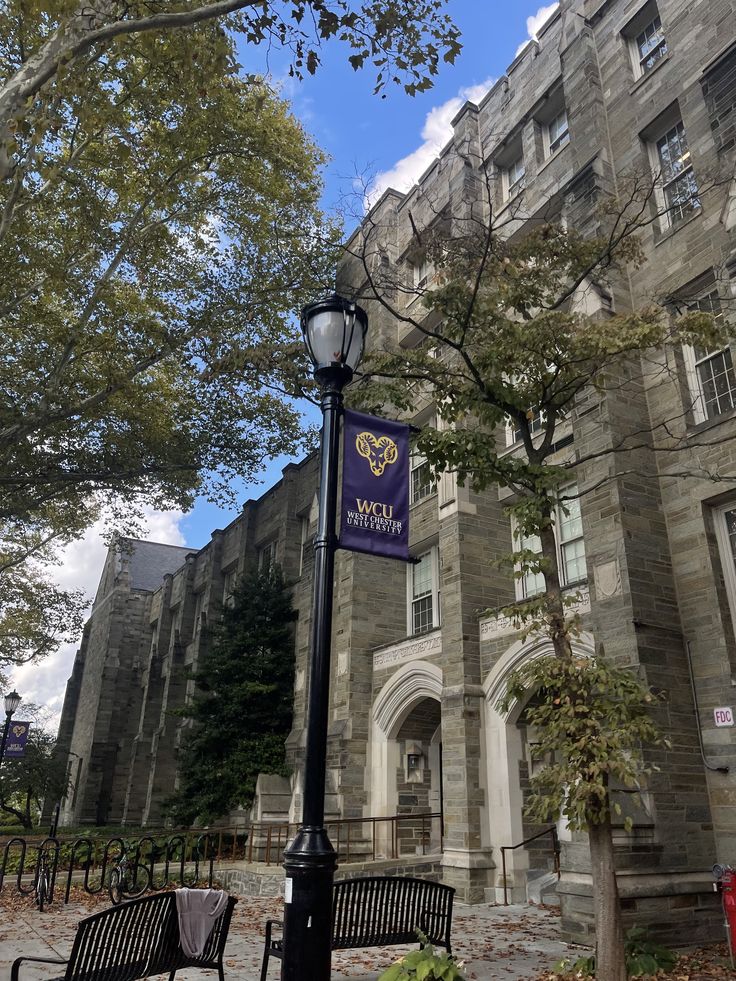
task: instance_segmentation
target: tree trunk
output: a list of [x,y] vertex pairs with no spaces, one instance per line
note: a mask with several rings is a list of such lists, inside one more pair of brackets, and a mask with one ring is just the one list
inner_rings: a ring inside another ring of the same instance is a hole
[[625,964],[623,928],[615,869],[611,821],[607,814],[604,820],[596,823],[592,820],[588,821],[596,937],[596,981],[626,981],[627,973]]

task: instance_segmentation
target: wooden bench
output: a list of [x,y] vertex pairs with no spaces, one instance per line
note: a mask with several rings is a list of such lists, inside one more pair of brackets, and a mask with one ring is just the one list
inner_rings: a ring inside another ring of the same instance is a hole
[[[448,886],[423,879],[384,876],[345,879],[334,883],[333,897],[331,950],[335,950],[416,943],[418,939],[416,931],[420,929],[435,946],[443,946],[451,954],[451,926],[454,889]],[[283,940],[273,936],[273,927],[284,927],[280,921],[268,920],[266,926],[265,946],[260,981],[265,981],[270,956],[281,959],[283,954]]]
[[20,957],[12,964],[11,981],[18,981],[21,962],[67,965],[65,972],[59,975],[57,981],[137,981],[148,976],[169,972],[169,981],[174,978],[177,970],[191,967],[217,970],[220,981],[224,981],[223,955],[233,910],[237,900],[230,896],[226,909],[215,923],[202,956],[195,958],[189,957],[180,946],[176,896],[172,890],[147,896],[107,908],[80,921],[69,960],[31,957]]

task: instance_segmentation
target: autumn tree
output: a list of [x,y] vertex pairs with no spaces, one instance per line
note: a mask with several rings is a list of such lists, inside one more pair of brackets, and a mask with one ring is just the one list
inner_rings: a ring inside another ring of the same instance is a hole
[[190,721],[178,759],[179,789],[169,804],[169,812],[179,823],[190,824],[197,818],[208,821],[227,815],[234,807],[251,805],[259,773],[288,775],[285,744],[292,722],[294,668],[293,622],[297,617],[278,566],[245,574],[238,582],[230,605],[224,606],[221,623],[215,628],[212,646],[194,676],[195,686],[193,701],[180,713]]
[[[380,206],[367,216],[347,247],[346,274],[365,284],[360,295],[387,311],[401,334],[417,340],[402,346],[383,335],[383,350],[373,352],[353,397],[366,408],[413,415],[418,405],[433,404],[440,424],[420,432],[416,447],[438,475],[451,471],[479,492],[493,485],[510,491],[508,510],[515,528],[514,551],[504,559],[513,575],[535,584],[525,599],[503,610],[523,635],[548,636],[554,655],[530,662],[509,679],[505,708],[537,691],[536,705],[526,710],[541,734],[535,751],[543,765],[532,783],[531,815],[538,820],[556,820],[562,813],[571,828],[587,831],[590,843],[596,929],[597,977],[603,981],[625,981],[622,918],[614,864],[612,825],[618,812],[612,788],[637,789],[647,777],[645,747],[663,739],[655,723],[658,698],[631,670],[611,664],[600,651],[590,659],[575,652],[575,637],[582,624],[574,609],[575,589],[564,592],[555,535],[555,521],[579,517],[580,498],[625,473],[637,474],[637,451],[682,453],[682,476],[688,475],[690,444],[677,436],[675,420],[668,420],[658,431],[634,429],[613,445],[586,449],[575,443],[577,420],[612,398],[626,400],[638,389],[637,363],[655,364],[665,377],[660,351],[684,343],[706,347],[725,344],[725,330],[712,316],[681,303],[682,316],[654,302],[639,310],[611,303],[617,281],[645,261],[639,235],[658,212],[654,181],[633,175],[615,197],[600,187],[584,222],[563,221],[557,201],[533,215],[524,213],[523,198],[496,217],[494,177],[481,163],[477,182],[453,212],[446,202],[434,208],[430,189],[423,189],[426,223],[411,212],[412,251],[430,272],[418,283],[388,261]],[[583,483],[581,475],[598,460],[603,475]],[[506,430],[513,432],[513,449],[507,448]]]

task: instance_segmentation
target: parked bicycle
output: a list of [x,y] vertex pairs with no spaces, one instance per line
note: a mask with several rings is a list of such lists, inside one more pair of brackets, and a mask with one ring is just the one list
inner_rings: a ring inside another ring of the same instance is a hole
[[33,889],[35,902],[38,907],[40,912],[43,912],[44,906],[52,901],[53,880],[54,872],[50,858],[49,852],[44,846],[39,847],[37,866],[35,872]]
[[111,871],[108,888],[111,902],[116,905],[127,899],[135,899],[146,893],[151,888],[151,869],[137,861],[129,861],[127,849],[124,845],[118,861]]

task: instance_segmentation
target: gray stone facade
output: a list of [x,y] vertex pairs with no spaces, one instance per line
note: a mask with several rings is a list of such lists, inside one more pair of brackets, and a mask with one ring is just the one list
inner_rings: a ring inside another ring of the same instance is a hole
[[[581,650],[599,649],[669,695],[659,719],[672,744],[648,755],[657,768],[645,789],[643,809],[622,805],[635,818],[632,832],[616,829],[624,910],[675,940],[709,935],[716,905],[708,870],[714,861],[736,860],[736,783],[734,727],[716,725],[714,710],[736,703],[736,479],[707,480],[708,471],[736,475],[736,398],[707,406],[696,353],[675,347],[628,365],[630,395],[579,406],[566,437],[581,451],[611,449],[633,428],[652,433],[648,446],[615,459],[622,473],[581,500],[587,580],[576,585],[584,627]],[[380,236],[382,260],[399,276],[412,265],[413,225],[428,226],[442,210],[470,210],[478,204],[477,162],[491,159],[498,175],[496,213],[504,214],[511,165],[524,154],[524,214],[540,215],[551,201],[568,222],[593,229],[596,194],[619,187],[630,173],[650,173],[660,140],[681,123],[687,136],[695,180],[714,185],[692,212],[668,228],[654,217],[642,236],[648,262],[617,281],[602,302],[623,311],[668,296],[686,303],[719,290],[725,302],[736,283],[736,8],[735,0],[564,0],[537,38],[519,54],[480,105],[466,104],[453,122],[455,137],[410,193],[386,192],[370,214]],[[336,564],[327,811],[346,818],[443,811],[442,877],[468,902],[501,897],[500,848],[535,832],[521,814],[532,763],[523,706],[503,717],[495,707],[509,671],[544,649],[544,641],[522,640],[511,623],[480,614],[515,600],[515,581],[494,562],[511,550],[512,535],[503,493],[474,493],[447,476],[411,508],[412,550],[431,557],[432,629],[413,635],[410,569],[397,562],[340,552]],[[160,803],[176,782],[177,723],[170,713],[188,697],[185,670],[206,653],[202,624],[216,617],[232,576],[272,545],[292,587],[297,611],[295,721],[288,748],[295,766],[290,816],[299,816],[310,611],[316,460],[285,468],[283,479],[198,552],[165,569],[162,581],[140,590],[111,555],[67,694],[60,739],[76,778],[64,811],[65,822],[114,820],[151,825],[161,820]],[[559,889],[566,932],[583,941],[591,935],[590,882],[585,840],[561,826],[563,874]],[[525,895],[527,881],[549,867],[550,853],[540,846],[509,856],[508,886],[516,899]],[[411,332],[368,303],[372,342],[414,343]],[[636,39],[659,16],[667,50],[641,74]],[[579,486],[596,486],[610,459],[589,462],[578,475]],[[549,126],[565,109],[570,139],[551,150]],[[681,440],[677,451],[666,451],[655,427],[665,421]],[[359,270],[346,261],[341,287],[361,291]],[[420,843],[408,832],[401,848],[416,854]],[[433,407],[420,405],[416,423],[427,423]]]

